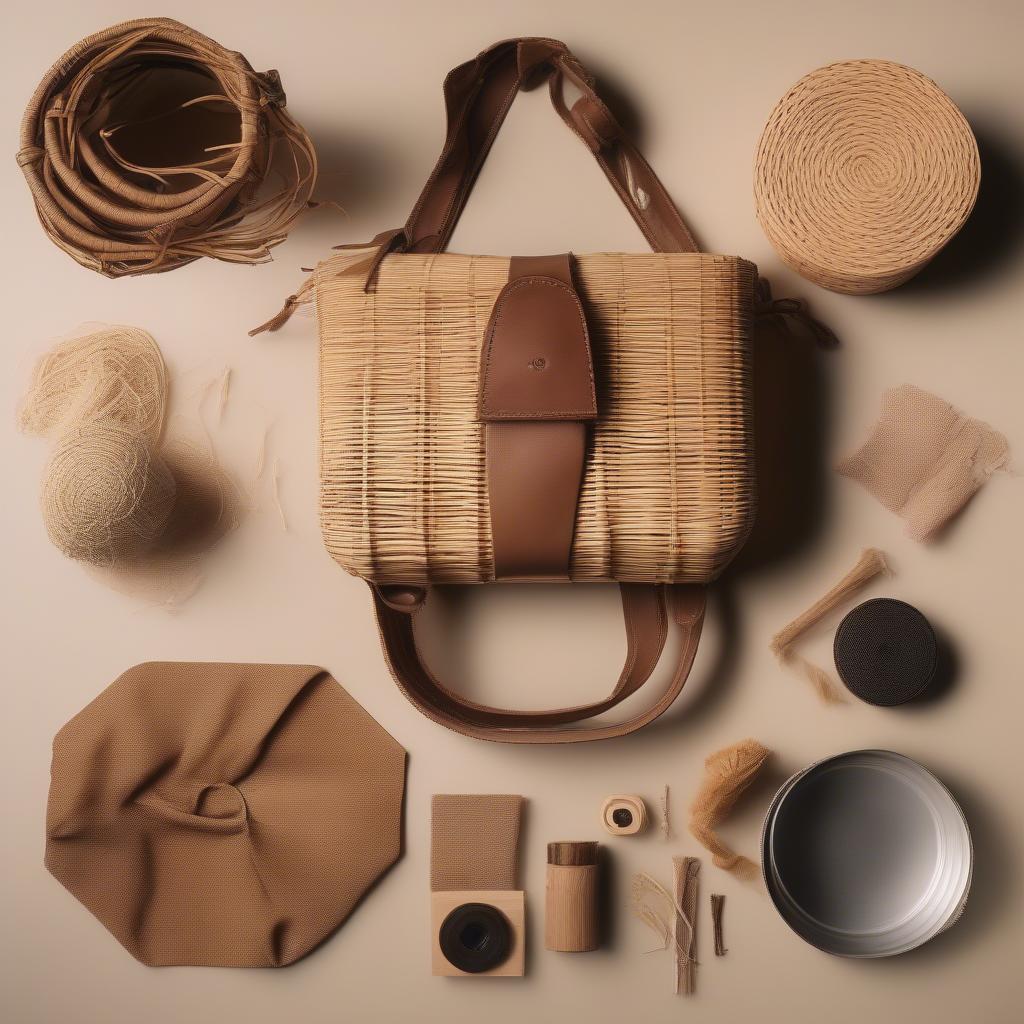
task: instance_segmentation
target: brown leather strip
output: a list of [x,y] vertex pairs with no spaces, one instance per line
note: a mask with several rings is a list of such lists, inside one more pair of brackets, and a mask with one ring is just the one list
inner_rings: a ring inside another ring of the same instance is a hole
[[567,579],[579,493],[582,481],[586,443],[585,420],[597,414],[591,355],[583,308],[573,288],[569,255],[511,259],[508,283],[497,298],[484,339],[481,356],[480,418],[485,421],[486,464],[495,579]]
[[662,587],[641,584],[620,584],[620,593],[627,640],[627,655],[620,677],[610,695],[598,702],[541,712],[520,713],[474,702],[460,696],[440,683],[425,666],[415,641],[413,617],[422,606],[426,591],[417,605],[394,604],[383,595],[391,588],[372,587],[375,602],[392,611],[405,614],[390,618],[386,637],[379,608],[378,623],[386,648],[389,640],[396,642],[395,651],[402,651],[397,660],[405,666],[408,678],[413,679],[419,692],[437,694],[452,714],[469,714],[498,726],[507,725],[526,714],[533,725],[545,726],[578,722],[612,708],[637,691],[651,675],[660,658],[667,636],[667,620]]
[[[389,607],[371,584],[383,650],[398,686],[420,713],[451,730],[477,739],[524,744],[580,742],[628,735],[655,720],[668,709],[682,691],[696,654],[704,617],[705,595],[703,587],[688,585],[637,585],[622,586],[624,613],[626,617],[629,648],[627,663],[613,693],[607,699],[592,704],[546,712],[505,711],[465,700],[440,684],[425,666],[415,645],[412,615]],[[653,706],[620,724],[573,729],[562,727],[591,718],[613,708],[639,689],[648,679],[659,658],[665,638],[664,601],[668,602],[672,619],[680,635],[680,648],[668,688]]]
[[[545,75],[550,78],[552,102],[568,126],[584,141],[655,251],[697,251],[697,244],[659,180],[632,143],[626,139],[612,114],[594,91],[592,78],[561,41],[542,38],[527,38],[502,41],[455,69],[446,78],[444,89],[448,128],[441,155],[405,227],[408,252],[441,252],[446,246],[477,175],[519,89],[528,88]],[[561,93],[565,78],[584,94],[570,110]]]
[[508,283],[497,296],[484,339],[481,356],[479,415],[483,421],[520,420],[592,420],[597,414],[594,378],[587,326],[583,307],[573,285],[570,257],[566,255],[510,259]]
[[487,477],[495,576],[497,580],[567,579],[585,451],[585,425],[578,422],[541,421],[516,423],[506,422],[486,423],[485,434]]

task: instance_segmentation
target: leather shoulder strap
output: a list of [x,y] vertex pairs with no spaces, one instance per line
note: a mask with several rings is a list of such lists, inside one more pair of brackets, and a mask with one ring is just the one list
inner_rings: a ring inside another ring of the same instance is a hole
[[[425,591],[408,588],[376,588],[371,585],[383,649],[394,679],[410,702],[428,718],[456,732],[478,739],[521,744],[567,743],[619,737],[636,731],[662,715],[681,693],[696,655],[704,617],[705,591],[700,586],[620,584],[627,637],[627,662],[610,696],[591,704],[540,712],[509,711],[468,701],[441,684],[424,664],[416,644],[413,629],[413,617],[427,595]],[[659,660],[667,634],[666,604],[672,622],[680,636],[680,648],[669,686],[651,707],[621,723],[578,728],[566,728],[608,711],[638,691],[650,677]]]
[[[501,41],[450,72],[443,85],[448,128],[442,152],[403,230],[400,248],[409,252],[439,252],[445,249],[482,165],[517,93],[548,78],[553,105],[565,122],[589,148],[654,251],[667,252],[698,251],[695,240],[657,176],[631,142],[594,89],[594,80],[572,53],[558,40],[530,37]],[[567,83],[581,95],[571,106],[564,97]]]

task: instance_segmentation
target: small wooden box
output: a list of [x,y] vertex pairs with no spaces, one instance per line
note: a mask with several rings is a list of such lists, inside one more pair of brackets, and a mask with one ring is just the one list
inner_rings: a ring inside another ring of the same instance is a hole
[[[457,977],[522,977],[525,973],[525,892],[518,890],[472,890],[468,891],[436,891],[431,893],[432,967],[432,976]],[[493,906],[501,912],[510,924],[512,936],[512,946],[509,956],[504,962],[493,969],[475,974],[465,972],[457,968],[448,961],[441,950],[439,936],[441,925],[450,912],[465,903],[481,903]]]

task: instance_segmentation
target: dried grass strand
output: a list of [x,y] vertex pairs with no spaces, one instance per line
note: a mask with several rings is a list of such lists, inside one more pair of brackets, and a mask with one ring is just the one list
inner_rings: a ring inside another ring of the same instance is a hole
[[792,664],[808,680],[824,703],[839,703],[845,700],[842,689],[827,671],[796,652],[795,646],[805,633],[835,609],[841,606],[878,575],[890,572],[884,553],[873,547],[862,552],[853,568],[834,586],[776,634],[770,642],[770,649],[781,664]]

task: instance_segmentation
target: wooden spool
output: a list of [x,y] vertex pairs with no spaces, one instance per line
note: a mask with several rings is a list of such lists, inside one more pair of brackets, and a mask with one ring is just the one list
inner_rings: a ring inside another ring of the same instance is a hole
[[598,858],[599,846],[598,842],[574,842],[565,841],[548,843],[545,903],[545,948],[552,951],[575,952],[592,951],[600,947],[600,930],[598,896],[599,874]]

